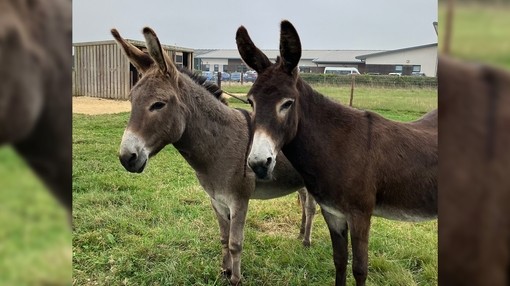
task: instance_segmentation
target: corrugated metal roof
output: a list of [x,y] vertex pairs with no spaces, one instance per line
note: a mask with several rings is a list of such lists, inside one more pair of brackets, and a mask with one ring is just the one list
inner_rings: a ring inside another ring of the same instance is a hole
[[334,50],[330,51],[322,51],[325,53],[320,53],[318,57],[312,61],[315,63],[322,64],[338,62],[354,62],[358,63],[361,61],[358,59],[356,59],[356,55],[379,52],[382,52],[382,50]]
[[[114,44],[118,44],[113,40],[108,40],[104,41],[99,41],[87,42],[73,43],[73,46],[84,46],[99,45]],[[194,49],[189,48],[162,44],[162,48],[167,50],[178,51],[190,52],[194,52]],[[138,47],[146,47],[146,43],[142,41],[133,40],[129,39],[126,39],[126,41]]]
[[195,49],[194,52],[195,57],[199,56],[200,55],[208,53],[213,51],[216,49]]
[[[303,50],[301,58],[303,60],[311,60],[316,63],[350,62],[354,62],[358,63],[361,61],[355,57],[361,54],[366,54],[378,52],[382,50]],[[211,59],[240,59],[241,57],[237,49],[220,49],[201,54],[195,57],[202,59],[206,58]],[[269,59],[274,61],[280,54],[279,50],[261,50]]]

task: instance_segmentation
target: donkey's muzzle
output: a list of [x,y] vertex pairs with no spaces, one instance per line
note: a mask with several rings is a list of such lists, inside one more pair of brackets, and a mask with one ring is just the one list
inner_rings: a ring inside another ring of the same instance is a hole
[[149,152],[146,150],[144,142],[141,138],[134,133],[126,129],[123,136],[119,151],[119,159],[121,163],[127,171],[134,173],[141,173],[144,169],[147,163]]
[[141,173],[144,169],[146,165],[147,161],[147,159],[141,158],[140,159],[137,153],[125,153],[123,154],[119,154],[119,159],[121,163],[127,171],[135,173]]
[[269,180],[271,177],[271,172],[270,167],[272,162],[272,158],[268,157],[265,161],[259,161],[255,162],[251,161],[248,162],[248,165],[253,171],[256,175],[258,179],[263,180]]

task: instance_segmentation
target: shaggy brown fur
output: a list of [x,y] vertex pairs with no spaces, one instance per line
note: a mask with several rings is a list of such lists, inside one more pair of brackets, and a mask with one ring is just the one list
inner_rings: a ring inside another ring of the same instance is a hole
[[510,285],[510,153],[508,149],[510,145],[510,73],[486,66],[465,63],[441,56],[438,67],[440,116],[440,143],[441,160],[439,178],[441,190],[440,206],[439,285],[470,285],[474,286],[489,285],[499,286]]
[[[241,278],[240,261],[243,244],[243,233],[249,199],[269,199],[285,195],[296,191],[305,192],[302,179],[286,160],[282,160],[277,166],[273,180],[266,182],[257,182],[252,172],[246,168],[246,151],[249,146],[249,136],[247,119],[242,112],[227,107],[219,101],[220,92],[212,92],[212,86],[206,86],[188,73],[183,74],[178,71],[171,60],[162,54],[159,42],[154,32],[146,27],[144,33],[150,55],[145,54],[121,38],[117,31],[112,30],[112,34],[123,49],[131,62],[138,67],[143,76],[133,88],[131,92],[132,112],[121,145],[119,155],[120,161],[127,170],[133,172],[143,172],[149,157],[154,155],[166,145],[173,144],[195,171],[200,183],[211,198],[211,202],[219,223],[223,258],[222,269],[230,278],[230,282],[234,285],[238,284]],[[303,243],[308,245],[312,218],[315,211],[315,202],[310,196],[306,201],[307,209]]]
[[301,46],[298,34],[290,22],[284,20],[281,24],[280,50],[281,59],[272,65],[267,58],[253,43],[244,27],[239,27],[236,38],[239,51],[245,62],[260,74],[249,93],[254,109],[255,135],[248,162],[258,176],[264,179],[271,170],[271,164],[277,159],[276,154],[280,149],[304,179],[306,187],[320,205],[329,228],[333,246],[336,275],[336,285],[345,285],[347,260],[347,225],[350,230],[353,254],[353,273],[357,285],[365,285],[368,261],[368,241],[371,215],[376,215],[393,219],[415,221],[437,218],[437,176],[438,164],[437,115],[435,111],[412,123],[401,123],[388,120],[375,113],[353,109],[334,102],[316,92],[298,76],[296,68],[301,56]]
[[72,204],[71,200],[72,176],[71,137],[72,133],[71,100],[71,68],[72,64],[71,49],[71,2],[64,0],[35,0],[31,1],[21,0],[5,0],[0,3],[0,144],[11,143],[18,152],[66,208],[70,219]]

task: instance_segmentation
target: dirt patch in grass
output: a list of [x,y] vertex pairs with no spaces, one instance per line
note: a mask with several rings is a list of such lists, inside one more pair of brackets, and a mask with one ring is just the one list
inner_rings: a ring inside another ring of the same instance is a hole
[[129,112],[131,109],[131,103],[128,101],[114,100],[98,98],[82,96],[77,97],[73,97],[73,113],[88,114],[88,115],[111,114],[125,112]]

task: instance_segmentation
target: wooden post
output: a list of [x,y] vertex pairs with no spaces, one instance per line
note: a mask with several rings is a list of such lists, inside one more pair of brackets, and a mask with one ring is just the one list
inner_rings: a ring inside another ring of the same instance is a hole
[[444,40],[443,51],[444,55],[449,55],[451,50],[451,42],[453,22],[453,20],[454,0],[448,0],[447,5],[445,34],[443,40]]
[[351,89],[349,105],[350,106],[352,107],[353,97],[354,89],[355,79],[355,75],[353,74],[351,74]]
[[221,89],[222,73],[220,72],[218,72],[217,77],[217,84],[220,89]]

